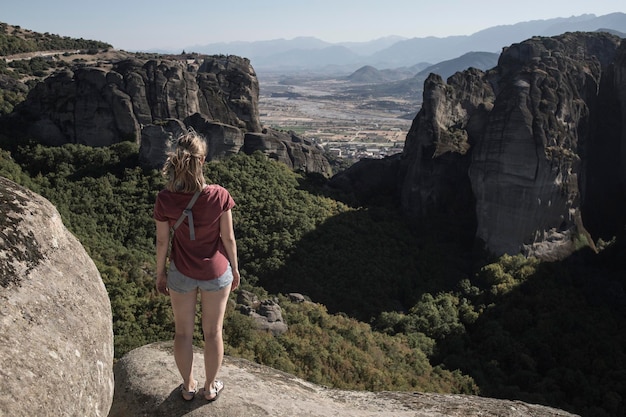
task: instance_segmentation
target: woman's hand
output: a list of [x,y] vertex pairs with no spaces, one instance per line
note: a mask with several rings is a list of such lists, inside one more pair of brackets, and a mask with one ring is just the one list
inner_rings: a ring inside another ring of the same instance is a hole
[[157,273],[156,288],[158,293],[165,295],[169,295],[169,290],[167,287],[167,274],[165,273],[159,273],[158,275]]
[[232,269],[233,279],[231,286],[231,291],[233,291],[239,287],[240,283],[240,274],[238,270],[239,269],[234,269],[233,271]]

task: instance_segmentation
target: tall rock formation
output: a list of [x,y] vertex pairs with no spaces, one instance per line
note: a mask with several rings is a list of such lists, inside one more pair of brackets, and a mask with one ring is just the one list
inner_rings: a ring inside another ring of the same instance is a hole
[[[610,203],[591,184],[604,189],[616,181],[606,176],[604,164],[611,160],[617,164],[611,169],[615,174],[620,163],[609,150],[619,144],[619,132],[604,127],[604,122],[620,124],[614,112],[604,113],[607,103],[614,101],[613,65],[620,39],[606,34],[570,33],[555,38],[536,38],[510,47],[503,52],[494,73],[494,87],[497,91],[497,98],[487,120],[484,132],[472,151],[469,175],[476,202],[477,236],[497,253],[516,253],[522,250],[544,257],[559,258],[575,250],[575,240],[583,239],[593,246],[593,241],[585,227],[585,221],[599,222],[598,216],[606,210],[582,213],[584,205],[623,204],[624,196],[614,195]],[[612,221],[623,222],[624,216],[620,219],[603,218],[601,222]]]
[[[172,140],[185,129],[193,128],[207,138],[209,153],[207,160],[219,158],[247,149],[259,150],[257,134],[262,135],[267,143],[286,143],[281,132],[262,130],[258,112],[259,84],[254,70],[247,59],[234,56],[196,56],[193,60],[183,56],[146,60],[133,57],[116,62],[98,62],[89,66],[77,65],[48,77],[31,90],[26,100],[15,108],[8,123],[18,135],[24,129],[28,137],[44,144],[56,146],[68,143],[77,143],[92,146],[106,146],[123,141],[140,142],[140,160],[144,166],[160,168]],[[290,141],[284,148],[285,152],[273,152],[272,148],[262,149],[267,155],[292,167],[305,167],[308,171],[330,175],[330,165],[320,149],[295,141]],[[251,145],[244,148],[245,134],[250,134]]]
[[54,74],[35,86],[24,103],[16,107],[16,113],[29,123],[29,134],[42,143],[56,145],[67,143],[78,143],[93,146],[105,146],[125,140],[139,141],[142,127],[170,119],[182,120],[196,113],[201,113],[211,119],[249,131],[260,131],[258,112],[258,80],[248,60],[234,56],[215,56],[189,62],[185,59],[140,60],[132,58],[108,65],[85,67],[77,67]]
[[[396,194],[405,213],[416,220],[445,219],[443,223],[457,228],[460,233],[468,232],[484,242],[489,250],[496,254],[523,252],[546,259],[557,259],[569,255],[581,241],[593,245],[594,240],[615,236],[623,229],[626,218],[626,48],[621,38],[605,33],[568,33],[550,38],[537,37],[505,48],[495,69],[485,71],[470,69],[454,74],[446,82],[433,73],[425,82],[423,104],[410,129],[399,165]],[[342,186],[362,183],[357,168],[332,181]],[[388,163],[379,167],[388,172]]]
[[56,209],[46,200],[0,176],[0,387],[0,416],[45,416],[50,415],[107,416],[113,400],[113,337],[111,308],[108,296],[96,266],[78,241],[64,226]]

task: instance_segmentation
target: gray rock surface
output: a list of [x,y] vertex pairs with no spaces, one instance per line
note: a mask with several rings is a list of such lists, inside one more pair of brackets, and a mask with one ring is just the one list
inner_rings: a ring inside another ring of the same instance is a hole
[[258,80],[248,60],[234,56],[213,56],[201,59],[192,65],[183,57],[176,59],[142,60],[132,58],[111,64],[83,67],[77,66],[51,76],[33,88],[25,101],[15,108],[14,114],[28,129],[29,134],[42,143],[59,146],[64,143],[77,143],[93,146],[106,146],[123,141],[140,141],[142,127],[169,119],[182,120],[198,112],[210,119],[248,131],[261,131],[258,110]]
[[272,158],[285,164],[292,169],[310,173],[319,173],[328,176],[332,175],[332,169],[328,160],[323,153],[315,144],[308,140],[301,138],[292,132],[285,132],[267,128],[260,132],[249,132],[245,135],[243,151],[247,154],[251,154],[256,151],[260,151]]
[[141,139],[139,151],[139,161],[141,166],[153,168],[157,169],[161,169],[167,158],[167,153],[170,149],[170,146],[178,136],[186,131],[186,127],[183,122],[177,119],[167,119],[162,123],[158,124],[151,124],[144,127],[141,132]]
[[486,248],[496,255],[524,253],[548,260],[563,259],[585,243],[592,247],[599,238],[609,240],[621,232],[626,222],[626,133],[626,46],[621,38],[605,33],[586,33],[580,32],[551,37],[536,37],[504,49],[495,68],[485,71],[472,68],[456,73],[445,81],[432,73],[425,82],[422,107],[412,123],[399,164],[397,181],[392,176],[395,160],[362,162],[335,177],[331,184],[364,200],[385,190],[399,198],[403,212],[419,223],[426,224],[437,218],[440,231],[472,241],[477,238],[485,243]]
[[[286,373],[241,359],[226,356],[218,378],[224,381],[225,387],[217,401],[208,404],[200,394],[190,402],[184,402],[177,388],[181,382],[174,361],[171,342],[160,342],[132,350],[115,364],[115,398],[109,417],[174,416],[271,417],[337,417],[462,417],[562,417],[574,415],[557,409],[515,401],[502,400],[463,395],[450,395],[410,392],[365,392],[331,389],[313,384]],[[203,355],[197,348],[194,353],[194,372],[200,384],[204,384]]]
[[221,159],[228,156],[238,153],[244,145],[244,134],[242,130],[236,127],[209,119],[205,116],[197,113],[185,119],[185,124],[189,126],[206,138],[208,145],[207,154],[207,160]]
[[140,161],[143,167],[161,168],[168,144],[182,129],[193,128],[204,136],[208,143],[208,160],[219,159],[242,151],[249,153],[259,150],[274,159],[284,163],[293,169],[331,176],[331,167],[322,149],[294,135],[270,130],[263,131],[259,117],[259,82],[248,59],[235,56],[197,56],[193,59],[181,55],[148,60],[131,57],[116,62],[99,61],[84,65],[77,65],[54,74],[37,84],[29,93],[25,101],[16,106],[8,124],[18,138],[26,131],[28,137],[47,145],[58,146],[68,143],[76,143],[91,146],[107,146],[124,141],[140,143]]
[[112,315],[108,295],[95,265],[77,239],[65,228],[57,211],[50,202],[4,178],[0,178],[0,416],[106,416],[112,403],[114,383],[113,378],[113,344]]
[[278,336],[284,333],[288,330],[288,326],[283,317],[281,308],[277,301],[267,299],[262,301],[254,294],[248,291],[240,290],[237,296],[238,309],[241,313],[250,317],[255,321],[257,329],[271,332],[274,336]]
[[[546,240],[544,236],[554,236],[555,231],[572,231],[564,236],[570,247],[569,254],[576,249],[572,237],[586,232],[581,217],[581,206],[587,192],[585,177],[594,176],[597,167],[588,163],[586,150],[597,146],[595,129],[591,120],[603,117],[597,113],[602,80],[610,75],[609,71],[621,40],[613,35],[597,34],[567,34],[553,38],[533,39],[510,47],[502,53],[498,67],[497,87],[499,92],[483,134],[473,150],[469,174],[476,202],[477,224],[477,236],[498,254],[519,252],[522,245]],[[555,240],[555,248],[562,250],[564,243]]]

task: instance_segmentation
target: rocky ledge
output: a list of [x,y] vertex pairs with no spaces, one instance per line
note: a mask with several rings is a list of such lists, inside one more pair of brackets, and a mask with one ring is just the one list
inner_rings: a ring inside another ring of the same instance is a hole
[[[331,389],[310,383],[286,373],[242,359],[226,356],[219,377],[225,384],[224,390],[217,401],[209,403],[198,394],[194,400],[187,402],[181,398],[178,388],[181,381],[174,361],[172,342],[161,342],[135,349],[118,361],[114,368],[116,385],[113,403],[109,417],[142,416],[193,416],[248,417],[263,416],[284,417],[303,416],[318,417],[327,416],[360,417],[388,416],[401,417],[453,417],[457,416],[506,417],[540,417],[575,416],[562,410],[515,401],[486,398],[476,396],[409,392],[372,392]],[[200,384],[204,384],[203,353],[197,349],[194,353],[194,373]]]

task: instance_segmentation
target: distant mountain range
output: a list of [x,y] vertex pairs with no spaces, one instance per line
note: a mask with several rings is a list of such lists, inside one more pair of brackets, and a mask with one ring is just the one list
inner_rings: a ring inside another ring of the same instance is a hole
[[[257,72],[272,72],[309,71],[317,73],[351,73],[364,66],[371,66],[378,69],[395,69],[427,63],[431,65],[459,57],[469,52],[487,52],[499,55],[503,48],[536,36],[554,36],[565,32],[588,31],[608,31],[622,37],[626,37],[626,14],[618,12],[601,16],[590,14],[569,17],[530,21],[509,25],[494,26],[467,36],[462,36],[413,38],[409,39],[393,36],[378,39],[368,42],[358,42],[330,43],[311,37],[299,37],[289,40],[282,39],[248,42],[215,43],[204,45],[195,45],[187,47],[185,51],[198,53],[236,55],[248,58]],[[169,53],[182,51],[160,51],[151,52]]]

